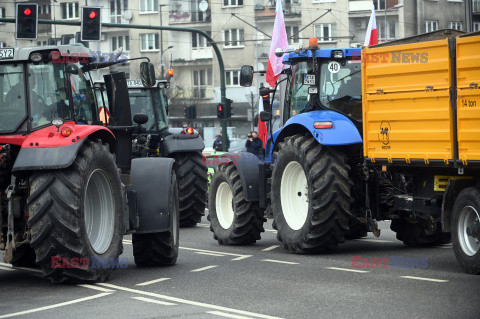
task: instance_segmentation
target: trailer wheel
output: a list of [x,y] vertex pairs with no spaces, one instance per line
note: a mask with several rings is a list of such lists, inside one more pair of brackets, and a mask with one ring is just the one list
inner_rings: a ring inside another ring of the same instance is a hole
[[339,243],[345,242],[345,232],[349,230],[348,225],[348,219],[350,215],[350,193],[351,183],[348,176],[349,168],[342,153],[329,147],[319,145],[312,136],[295,135],[287,138],[280,145],[272,175],[272,207],[275,223],[278,230],[277,238],[282,241],[285,249],[294,253],[308,253],[333,250]]
[[87,139],[73,164],[66,169],[35,172],[30,179],[30,195],[27,201],[30,215],[28,222],[32,233],[31,247],[35,250],[36,262],[43,270],[43,274],[54,282],[103,281],[107,279],[114,268],[118,267],[118,256],[123,252],[122,239],[124,231],[123,224],[123,205],[121,181],[114,158],[107,145],[102,145],[100,140],[94,142]]
[[392,231],[396,232],[396,238],[401,241],[406,245],[415,247],[426,246],[431,246],[440,245],[444,243],[444,238],[441,231],[441,225],[438,223],[437,230],[433,231],[428,229],[423,223],[419,222],[415,223],[411,223],[403,219],[394,219],[391,223],[390,227]]
[[206,218],[211,222],[210,229],[213,233],[216,240],[223,245],[246,245],[254,243],[261,238],[260,234],[264,231],[263,224],[266,220],[263,215],[263,210],[259,209],[258,202],[252,202],[244,200],[244,192],[239,174],[234,165],[221,165],[215,173],[210,184],[209,201],[209,214]]
[[174,173],[172,172],[170,191],[169,207],[170,217],[170,228],[167,232],[147,234],[132,234],[133,253],[136,265],[140,267],[165,266],[174,265],[178,257],[179,243],[179,210],[177,181]]
[[[466,273],[473,274],[480,274],[480,237],[479,233],[480,213],[480,189],[476,187],[469,187],[460,192],[460,193],[455,201],[452,213],[452,235],[453,249],[456,256],[457,260]],[[471,230],[477,233],[472,235]]]
[[180,227],[193,227],[200,222],[205,213],[204,213],[207,202],[208,183],[207,174],[207,167],[202,164],[202,156],[200,152],[190,152],[186,153],[177,153],[173,155],[176,163],[176,170],[179,193]]

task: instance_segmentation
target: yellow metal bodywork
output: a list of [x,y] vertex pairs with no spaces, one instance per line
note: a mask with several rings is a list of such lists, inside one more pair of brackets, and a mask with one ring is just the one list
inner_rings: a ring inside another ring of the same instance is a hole
[[480,36],[457,38],[457,119],[458,131],[459,159],[468,165],[468,160],[480,160]]
[[435,175],[434,178],[434,191],[439,191],[443,192],[445,191],[448,184],[449,180],[456,180],[463,179],[470,180],[474,178],[470,176],[451,176]]
[[[448,39],[375,48],[363,48],[362,55],[363,122],[364,155],[373,161],[377,159],[398,160],[409,164],[412,160],[420,160],[428,164],[432,160],[440,160],[448,165],[454,158],[454,135],[453,114],[450,97],[450,90],[454,85],[452,62],[450,56]],[[477,107],[459,108],[458,119],[459,130],[460,158],[467,160],[480,159],[480,37],[457,38],[459,94],[475,103]],[[479,89],[470,89],[471,82],[478,82]]]

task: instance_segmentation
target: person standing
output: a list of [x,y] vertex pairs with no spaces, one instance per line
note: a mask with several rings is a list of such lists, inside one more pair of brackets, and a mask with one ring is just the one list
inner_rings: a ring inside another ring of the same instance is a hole
[[262,140],[258,138],[258,133],[254,131],[248,137],[245,146],[247,150],[247,152],[249,152],[255,155],[264,155],[260,153],[263,148],[263,144]]
[[[223,151],[223,147],[222,132],[220,131],[216,138],[214,142],[213,147],[215,151]],[[227,142],[227,152],[230,145],[230,142],[227,135],[226,144]]]

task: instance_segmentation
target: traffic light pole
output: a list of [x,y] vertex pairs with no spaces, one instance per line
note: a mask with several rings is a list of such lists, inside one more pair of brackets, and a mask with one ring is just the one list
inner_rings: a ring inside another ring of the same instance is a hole
[[[107,27],[127,29],[138,29],[175,31],[197,33],[206,38],[213,48],[217,57],[220,70],[220,82],[221,102],[224,106],[226,103],[226,91],[225,72],[223,59],[220,51],[217,45],[210,36],[204,31],[198,29],[181,27],[163,26],[136,25],[128,24],[106,23],[102,23],[102,28]],[[39,19],[38,24],[66,25],[77,26],[81,26],[81,21],[64,21],[43,19]],[[222,140],[223,150],[227,152],[227,124],[226,119],[221,119],[222,131]],[[0,18],[0,22],[15,23],[15,19],[9,18]]]

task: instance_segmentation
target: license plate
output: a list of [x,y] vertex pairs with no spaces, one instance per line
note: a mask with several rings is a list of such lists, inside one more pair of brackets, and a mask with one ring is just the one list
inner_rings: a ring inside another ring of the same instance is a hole
[[0,49],[0,59],[13,59],[14,57],[14,49],[10,48],[12,49]]
[[304,77],[303,84],[306,85],[315,85],[315,75],[311,74],[306,74]]
[[308,89],[308,93],[311,94],[318,94],[318,88],[314,86],[315,87],[309,87]]

